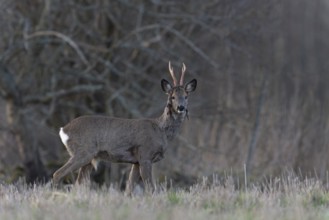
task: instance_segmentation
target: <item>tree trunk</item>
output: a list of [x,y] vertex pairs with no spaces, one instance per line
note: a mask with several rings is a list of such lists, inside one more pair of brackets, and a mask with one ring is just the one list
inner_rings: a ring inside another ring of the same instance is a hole
[[37,181],[45,181],[47,178],[47,174],[44,166],[41,160],[40,155],[38,148],[37,134],[34,133],[35,130],[29,122],[27,116],[23,113],[24,106],[20,93],[15,84],[14,75],[9,72],[4,66],[0,66],[0,93],[6,101],[6,111],[7,117],[8,127],[14,135],[20,153],[20,157],[24,165],[25,175],[27,183],[33,183]]

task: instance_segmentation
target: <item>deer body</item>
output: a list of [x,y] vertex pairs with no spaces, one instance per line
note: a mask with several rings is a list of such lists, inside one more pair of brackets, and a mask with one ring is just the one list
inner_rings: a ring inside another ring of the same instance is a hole
[[[61,129],[62,139],[68,151],[71,156],[82,153],[85,151],[93,158],[98,159],[104,159],[113,162],[138,163],[139,158],[142,156],[148,156],[150,160],[154,161],[156,155],[163,153],[167,145],[167,135],[164,128],[162,127],[157,119],[132,119],[114,118],[103,116],[83,116],[73,120],[67,125]],[[65,140],[65,135],[67,136],[67,140]],[[153,146],[146,146],[150,144]],[[93,146],[92,148],[87,146]]]
[[184,76],[185,64],[183,68],[180,86],[176,86],[176,80],[169,62],[169,69],[174,81],[174,86],[164,79],[161,82],[162,88],[168,95],[168,99],[167,104],[163,113],[159,118],[149,119],[127,119],[102,116],[84,116],[74,119],[60,130],[60,136],[62,141],[71,157],[66,164],[54,173],[53,177],[53,181],[56,185],[60,179],[72,171],[79,169],[77,181],[79,184],[83,179],[88,177],[92,168],[97,160],[106,160],[112,162],[129,163],[133,164],[129,177],[127,188],[127,193],[130,194],[135,183],[141,178],[145,184],[153,189],[152,172],[152,163],[157,162],[163,158],[169,141],[175,137],[182,123],[187,115],[187,99],[188,93],[194,91],[196,87],[196,81],[195,79],[183,86],[182,79]]

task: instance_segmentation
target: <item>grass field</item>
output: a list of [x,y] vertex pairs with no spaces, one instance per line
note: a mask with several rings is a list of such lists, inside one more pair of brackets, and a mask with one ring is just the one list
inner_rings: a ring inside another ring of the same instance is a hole
[[329,194],[326,185],[314,179],[308,179],[300,180],[297,176],[288,175],[284,177],[266,181],[249,186],[247,189],[243,187],[239,188],[234,182],[232,177],[228,177],[223,180],[209,181],[205,179],[199,183],[187,189],[175,189],[161,190],[157,194],[128,197],[112,187],[108,188],[92,189],[84,186],[74,187],[70,190],[63,190],[54,189],[48,185],[36,185],[28,188],[25,184],[8,185],[0,184],[0,219],[56,219],[60,220],[65,219],[142,219],[146,220],[155,219],[204,219],[208,220],[215,219],[300,219],[329,219]]

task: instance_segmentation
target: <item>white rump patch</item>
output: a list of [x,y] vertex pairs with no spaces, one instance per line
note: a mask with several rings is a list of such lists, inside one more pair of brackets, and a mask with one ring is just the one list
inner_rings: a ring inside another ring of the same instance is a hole
[[67,141],[69,140],[69,136],[64,132],[62,127],[61,126],[59,134],[62,141],[65,146],[67,146]]

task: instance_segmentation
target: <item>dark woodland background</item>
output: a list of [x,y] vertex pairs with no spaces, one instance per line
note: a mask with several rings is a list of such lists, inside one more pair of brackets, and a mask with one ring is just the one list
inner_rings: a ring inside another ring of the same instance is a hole
[[[276,176],[288,169],[300,174],[315,176],[323,180],[327,179],[329,148],[329,61],[329,2],[324,0],[206,0],[202,1],[184,0],[177,1],[153,0],[144,1],[136,0],[0,0],[0,7],[0,169],[0,181],[12,182],[24,176],[28,182],[49,179],[54,171],[68,159],[68,155],[58,137],[59,128],[77,116],[88,114],[103,114],[119,117],[135,118],[160,116],[164,108],[167,98],[160,88],[160,79],[169,79],[168,64],[169,59],[178,73],[183,61],[187,67],[186,80],[198,78],[198,90],[190,96],[189,105],[190,120],[185,121],[179,137],[170,145],[164,160],[155,165],[155,175],[158,180],[171,179],[178,184],[186,184],[200,177],[229,172],[243,177],[245,164],[249,178],[258,179],[264,176]],[[129,166],[121,164],[105,164],[98,173],[92,174],[97,181],[109,183],[122,183]]]

